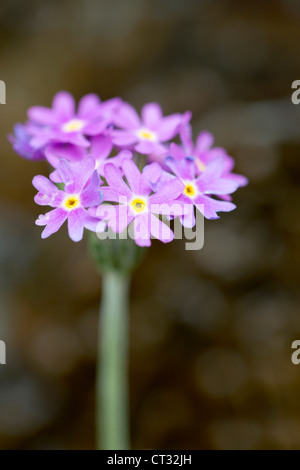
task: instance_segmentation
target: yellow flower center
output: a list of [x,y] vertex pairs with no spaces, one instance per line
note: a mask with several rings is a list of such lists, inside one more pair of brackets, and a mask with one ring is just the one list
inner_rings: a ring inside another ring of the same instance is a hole
[[147,129],[142,129],[137,132],[139,133],[137,133],[140,138],[146,140],[155,141],[156,139],[156,133]]
[[63,125],[63,130],[66,132],[74,132],[79,131],[83,128],[84,124],[84,123],[82,120],[78,119],[72,119]]
[[146,208],[146,204],[145,200],[144,200],[140,198],[135,198],[137,199],[132,200],[131,204],[130,204],[133,210],[137,213],[143,212]]
[[65,199],[64,204],[65,208],[69,209],[67,210],[71,210],[74,209],[77,205],[78,207],[79,201],[79,197],[76,195],[71,195],[73,196],[69,196]]
[[193,183],[187,183],[183,192],[185,195],[191,198],[195,197],[197,193],[197,189]]

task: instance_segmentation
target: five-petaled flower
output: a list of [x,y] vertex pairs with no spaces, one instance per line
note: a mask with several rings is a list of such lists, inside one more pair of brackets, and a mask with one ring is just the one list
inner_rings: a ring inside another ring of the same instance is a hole
[[42,238],[46,238],[58,230],[67,219],[68,221],[68,232],[71,239],[76,242],[82,240],[84,228],[95,231],[100,220],[91,216],[86,209],[100,204],[102,198],[100,188],[100,179],[95,167],[95,162],[93,158],[89,157],[75,171],[66,160],[62,160],[57,169],[64,184],[64,190],[60,190],[56,185],[47,178],[41,175],[33,177],[33,185],[39,191],[34,199],[37,204],[52,206],[54,209],[39,217],[36,221],[36,225],[46,226],[42,233]]
[[112,123],[114,114],[122,102],[118,97],[105,102],[101,102],[98,96],[94,94],[85,95],[80,101],[76,113],[76,105],[73,97],[69,92],[61,91],[55,95],[51,108],[39,106],[31,107],[28,111],[28,116],[31,124],[28,128],[31,135],[31,145],[34,147],[42,147],[52,142],[61,143],[69,143],[78,146],[88,147],[90,143],[87,137],[98,135],[102,133],[107,129],[108,125]]
[[182,149],[175,144],[172,144],[172,153],[175,158],[180,159],[189,156],[193,157],[195,162],[196,173],[200,174],[205,171],[208,164],[217,158],[220,160],[223,170],[221,176],[236,181],[240,187],[247,185],[248,180],[245,176],[233,173],[232,173],[235,163],[233,158],[221,147],[213,147],[214,139],[213,135],[207,131],[201,131],[196,139],[196,144],[193,143],[191,126],[187,124],[187,125],[181,127],[180,134],[182,145]]
[[231,211],[237,207],[233,203],[216,199],[211,196],[216,195],[218,196],[232,193],[239,187],[237,182],[222,176],[223,169],[222,160],[217,158],[207,165],[206,170],[200,176],[196,176],[195,163],[193,158],[185,158],[181,160],[177,160],[172,157],[166,157],[166,164],[174,174],[182,182],[182,192],[178,199],[184,204],[185,208],[184,214],[180,218],[181,223],[186,227],[193,227],[195,224],[194,208],[198,209],[206,219],[219,219],[217,212],[221,211],[226,212]]
[[114,117],[114,124],[121,129],[113,131],[112,135],[113,143],[118,146],[133,146],[134,150],[144,155],[155,154],[163,154],[167,151],[164,143],[170,140],[178,134],[180,126],[183,120],[183,115],[177,113],[164,117],[160,106],[156,103],[149,103],[143,106],[141,113],[142,119],[139,116],[134,108],[127,103],[123,103],[119,110]]
[[137,244],[141,246],[150,246],[150,242],[151,235],[165,243],[173,240],[174,234],[170,228],[157,217],[159,214],[171,216],[178,216],[183,214],[183,206],[180,201],[176,200],[182,191],[180,181],[175,179],[169,182],[160,190],[153,194],[149,181],[152,177],[156,178],[157,170],[156,164],[149,165],[145,166],[142,174],[133,161],[125,160],[122,166],[123,171],[128,183],[127,185],[123,179],[121,171],[111,163],[107,163],[104,168],[104,176],[109,186],[103,188],[103,195],[104,201],[119,203],[118,205],[101,205],[97,208],[90,209],[89,213],[107,221],[108,227],[117,233],[123,232],[129,224],[133,222],[134,238]]

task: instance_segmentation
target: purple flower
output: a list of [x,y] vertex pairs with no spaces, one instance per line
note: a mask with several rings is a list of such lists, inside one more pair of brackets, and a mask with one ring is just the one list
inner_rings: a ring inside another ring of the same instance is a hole
[[113,143],[118,146],[133,146],[134,150],[144,155],[155,154],[161,154],[166,152],[166,147],[162,144],[173,138],[178,132],[184,116],[178,113],[164,117],[160,106],[156,103],[149,103],[143,106],[141,114],[142,118],[141,120],[135,109],[127,103],[123,103],[119,110],[114,117],[114,124],[121,129],[112,132]]
[[212,148],[214,138],[212,134],[206,131],[202,131],[198,136],[195,145],[193,144],[191,126],[187,124],[180,128],[180,136],[182,141],[183,147],[182,149],[174,144],[171,147],[171,152],[173,157],[179,159],[189,156],[193,157],[195,162],[197,174],[201,174],[212,160],[216,158],[222,158],[223,162],[223,171],[222,176],[236,181],[240,187],[248,184],[248,180],[245,176],[233,173],[232,173],[235,163],[233,158],[227,154],[226,150],[220,147],[216,147]]
[[94,94],[85,95],[80,101],[76,113],[76,105],[73,97],[69,92],[61,91],[55,95],[51,108],[39,106],[31,107],[28,111],[29,122],[34,124],[31,130],[32,137],[30,142],[33,147],[41,147],[52,142],[61,143],[67,143],[79,146],[87,147],[91,144],[86,137],[97,135],[103,132],[112,121],[115,112],[121,104],[121,100],[117,98],[112,99],[105,102],[101,102],[98,96]]
[[226,178],[222,176],[223,170],[223,160],[220,158],[216,158],[209,163],[203,173],[199,176],[196,176],[194,158],[186,158],[178,160],[172,157],[166,157],[166,163],[171,170],[181,182],[182,186],[181,194],[178,199],[184,204],[185,209],[184,213],[180,218],[181,223],[186,227],[193,227],[195,223],[194,208],[198,209],[207,219],[216,219],[220,217],[216,213],[220,211],[227,212],[237,208],[234,204],[230,202],[214,199],[211,195],[227,195],[235,191],[239,185],[236,181]]
[[54,209],[44,215],[40,215],[36,222],[37,225],[46,226],[42,233],[42,238],[46,238],[60,229],[63,223],[68,219],[68,232],[71,239],[76,242],[82,240],[84,228],[95,231],[100,220],[91,216],[86,209],[94,206],[98,206],[101,202],[100,179],[98,173],[94,170],[95,166],[95,160],[89,157],[83,161],[79,168],[75,170],[66,160],[62,160],[58,166],[57,170],[60,174],[61,178],[65,185],[64,190],[61,190],[46,177],[40,175],[33,177],[33,185],[39,191],[34,199],[37,204],[52,206]]
[[29,160],[41,160],[45,159],[44,153],[43,153],[41,148],[34,147],[30,144],[31,136],[28,131],[25,125],[21,124],[22,123],[17,123],[14,127],[14,134],[8,136],[8,140],[9,140],[13,147],[14,151],[22,157]]
[[128,183],[128,185],[124,182],[121,170],[109,162],[104,166],[104,175],[109,187],[103,187],[103,195],[104,201],[116,202],[120,205],[113,205],[103,204],[96,208],[89,209],[89,213],[102,219],[107,221],[110,229],[117,233],[123,232],[129,224],[133,222],[134,238],[137,244],[141,246],[151,246],[151,235],[165,243],[174,240],[174,234],[166,224],[159,220],[157,214],[171,215],[175,216],[182,215],[183,211],[182,204],[176,200],[182,191],[182,184],[176,178],[155,194],[151,194],[150,180],[156,180],[160,177],[161,170],[158,164],[147,165],[141,173],[133,161],[129,160],[124,160],[122,168]]

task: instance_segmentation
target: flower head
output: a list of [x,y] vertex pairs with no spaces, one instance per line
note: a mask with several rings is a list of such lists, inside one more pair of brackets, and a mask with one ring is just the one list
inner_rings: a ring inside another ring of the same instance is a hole
[[111,163],[107,163],[104,168],[104,176],[109,186],[103,188],[103,195],[104,201],[117,202],[119,205],[101,205],[97,208],[90,209],[89,213],[102,219],[107,221],[108,225],[114,232],[119,233],[124,231],[129,224],[133,223],[134,237],[137,244],[141,246],[150,246],[150,242],[151,235],[165,243],[173,240],[174,235],[170,228],[157,217],[158,214],[178,216],[183,213],[182,204],[176,200],[181,193],[182,189],[179,181],[175,179],[153,195],[149,182],[151,179],[156,180],[159,176],[162,170],[155,163],[144,167],[142,174],[132,160],[124,160],[122,168],[128,184],[124,180],[121,170]]
[[207,219],[216,219],[220,217],[216,213],[220,211],[227,212],[232,210],[237,207],[230,202],[218,200],[211,196],[227,195],[235,191],[239,186],[237,182],[222,176],[223,168],[223,162],[221,158],[216,158],[208,164],[204,172],[198,177],[196,173],[194,158],[185,158],[181,160],[177,160],[172,157],[166,157],[166,164],[182,184],[182,188],[181,195],[177,198],[185,205],[185,212],[180,218],[181,223],[187,227],[193,227],[195,223],[194,208],[198,209]]
[[177,135],[183,118],[181,114],[177,113],[164,117],[160,106],[156,103],[149,103],[143,106],[140,118],[135,109],[127,103],[123,103],[118,112],[115,116],[114,121],[115,125],[121,129],[113,131],[112,135],[113,143],[118,146],[132,146],[138,152],[146,155],[153,154],[161,154],[166,152],[166,147],[164,143],[170,140]]
[[247,185],[248,181],[246,177],[238,174],[232,173],[235,163],[233,158],[221,147],[213,147],[214,138],[212,134],[207,131],[200,132],[194,145],[192,137],[191,125],[187,124],[180,128],[180,135],[182,143],[182,148],[173,143],[171,149],[172,154],[175,158],[180,159],[189,156],[194,158],[197,174],[200,174],[204,172],[208,164],[216,158],[222,159],[223,163],[223,169],[222,176],[233,180],[237,182],[239,187]]
[[33,177],[33,186],[39,191],[34,199],[37,204],[52,206],[54,209],[44,215],[40,215],[36,222],[37,225],[46,226],[42,233],[42,238],[46,238],[58,230],[67,219],[68,221],[68,230],[70,238],[76,242],[82,240],[84,228],[95,231],[99,220],[89,215],[86,209],[100,204],[101,200],[100,181],[98,173],[94,170],[95,166],[95,162],[93,158],[86,158],[75,171],[66,160],[61,160],[57,169],[64,184],[64,190],[60,190],[57,186],[46,177],[40,175]]
[[[178,217],[184,226],[193,227],[195,223],[195,207],[208,219],[217,219],[219,211],[231,211],[236,207],[231,202],[231,195],[238,187],[247,184],[247,177],[233,173],[234,161],[223,148],[213,146],[213,136],[205,130],[199,134],[194,145],[190,123],[191,115],[190,111],[164,116],[158,103],[148,103],[143,106],[140,117],[133,107],[117,98],[102,103],[96,94],[88,94],[81,99],[77,109],[73,96],[63,90],[55,95],[51,108],[36,106],[30,108],[28,112],[29,121],[25,125],[17,124],[9,138],[16,152],[26,159],[35,160],[46,159],[52,167],[49,179],[42,176],[35,176],[33,183],[38,190],[35,200],[37,204],[52,206],[52,210],[37,219],[36,224],[45,226],[41,237],[47,237],[59,229],[64,221],[68,220],[69,235],[74,242],[82,239],[84,228],[97,232],[105,230],[107,226],[116,233],[122,232],[128,227],[133,230],[136,243],[142,246],[151,245],[151,235],[165,242],[173,240],[174,234],[163,220],[164,215],[168,220]],[[181,141],[180,146],[170,141],[178,135]]]
[[86,95],[80,100],[77,112],[75,101],[72,95],[64,90],[55,95],[51,108],[39,106],[31,107],[28,111],[29,122],[33,125],[31,129],[31,145],[34,147],[41,147],[53,142],[60,143],[67,143],[79,146],[87,147],[90,145],[88,137],[100,134],[105,131],[108,125],[112,122],[114,113],[121,104],[121,100],[117,98],[112,99],[102,103],[96,94],[90,94]]

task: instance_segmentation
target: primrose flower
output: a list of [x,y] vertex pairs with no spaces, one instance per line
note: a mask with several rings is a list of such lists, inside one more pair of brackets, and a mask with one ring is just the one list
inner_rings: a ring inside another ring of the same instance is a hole
[[44,160],[45,156],[41,148],[34,147],[30,144],[31,136],[26,126],[18,122],[14,127],[14,134],[9,135],[8,139],[12,145],[15,152],[22,157],[29,160]]
[[177,199],[184,204],[185,210],[184,214],[179,218],[183,226],[192,228],[195,224],[194,208],[198,209],[207,219],[219,219],[217,212],[221,211],[226,212],[231,211],[237,207],[230,202],[214,199],[212,195],[227,195],[235,191],[239,186],[238,182],[229,179],[222,176],[223,170],[223,162],[221,158],[216,158],[207,164],[205,171],[198,177],[195,169],[195,163],[193,158],[186,158],[178,160],[172,157],[167,157],[165,161],[169,168],[180,181],[182,185],[181,195]]
[[118,205],[101,204],[98,208],[89,209],[89,213],[102,219],[107,221],[109,227],[113,232],[118,233],[123,232],[129,224],[133,222],[134,236],[135,242],[140,246],[151,246],[151,235],[165,243],[172,241],[174,237],[173,231],[156,216],[159,214],[177,216],[183,214],[183,205],[175,199],[182,193],[182,184],[176,178],[167,184],[155,194],[151,194],[152,190],[148,181],[152,179],[156,180],[159,177],[161,170],[157,164],[147,165],[141,173],[135,164],[132,160],[124,160],[122,167],[123,171],[129,185],[125,183],[121,170],[111,163],[107,163],[104,168],[104,176],[109,186],[103,188],[103,195],[104,201],[118,202]]
[[166,152],[166,146],[162,145],[177,135],[184,116],[178,113],[164,117],[160,106],[156,103],[149,103],[143,106],[141,113],[142,118],[139,117],[135,109],[127,103],[123,103],[114,118],[114,124],[121,129],[112,131],[112,139],[114,144],[118,146],[133,146],[134,150],[144,155],[155,154],[161,154]]
[[34,199],[37,204],[50,206],[55,208],[44,215],[40,215],[36,221],[36,225],[46,226],[42,233],[42,238],[46,238],[58,230],[67,219],[68,221],[68,232],[71,239],[76,242],[82,240],[84,228],[95,232],[100,220],[91,216],[86,209],[94,206],[98,206],[101,202],[100,179],[98,173],[94,170],[95,166],[95,162],[93,158],[89,157],[75,171],[66,160],[62,160],[58,166],[57,170],[60,174],[61,178],[65,185],[64,190],[60,190],[56,185],[47,178],[41,175],[33,177],[33,186],[39,191]]
[[226,150],[220,147],[212,147],[214,140],[213,135],[207,131],[200,132],[196,140],[195,144],[193,143],[191,126],[187,124],[181,127],[180,131],[180,135],[183,146],[183,148],[181,148],[175,144],[171,144],[171,152],[174,157],[178,159],[184,158],[187,156],[193,156],[196,167],[197,174],[201,174],[212,160],[216,158],[222,158],[223,162],[223,171],[222,176],[237,182],[239,187],[244,186],[248,184],[248,180],[245,176],[233,173],[232,173],[235,163],[233,158],[227,154]]
[[34,147],[41,147],[52,142],[61,143],[67,143],[79,146],[87,147],[91,144],[87,138],[88,137],[103,133],[112,121],[114,113],[122,103],[118,97],[105,102],[101,102],[98,96],[94,94],[85,95],[80,101],[76,113],[76,105],[73,97],[69,92],[61,91],[55,95],[51,108],[40,106],[31,107],[28,111],[29,122],[33,125],[31,129],[31,139],[30,144]]

